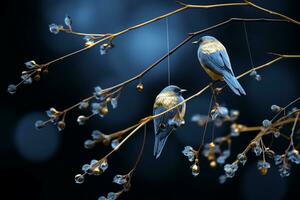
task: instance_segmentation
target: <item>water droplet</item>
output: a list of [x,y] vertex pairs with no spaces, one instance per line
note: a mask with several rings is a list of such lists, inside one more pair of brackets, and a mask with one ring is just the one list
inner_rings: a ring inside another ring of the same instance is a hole
[[72,25],[72,20],[70,16],[66,15],[64,20],[65,24],[69,27]]
[[84,142],[84,146],[86,149],[90,149],[94,147],[95,146],[95,142],[89,139]]
[[39,130],[44,127],[45,127],[45,125],[43,121],[41,120],[39,120],[35,122],[35,127],[38,131]]
[[113,141],[112,139],[111,146],[114,150],[119,144],[119,140],[118,139],[114,139]]
[[17,86],[13,84],[10,84],[7,89],[7,92],[11,94],[15,94],[17,89]]
[[66,125],[64,121],[59,121],[57,124],[58,131],[60,131],[64,130]]
[[77,174],[75,177],[75,182],[78,184],[82,184],[84,181],[84,175],[80,174]]
[[57,34],[64,28],[60,25],[59,25],[52,23],[54,24],[50,24],[49,27],[49,31],[54,34]]

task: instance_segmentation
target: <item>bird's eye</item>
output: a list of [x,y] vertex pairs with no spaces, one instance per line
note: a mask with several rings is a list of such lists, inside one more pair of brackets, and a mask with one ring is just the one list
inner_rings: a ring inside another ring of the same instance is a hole
[[162,123],[159,124],[160,129],[166,129],[166,124]]

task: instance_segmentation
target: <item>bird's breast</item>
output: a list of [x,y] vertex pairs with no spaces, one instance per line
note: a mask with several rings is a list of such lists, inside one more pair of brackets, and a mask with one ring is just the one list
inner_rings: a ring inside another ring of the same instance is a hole
[[184,118],[186,111],[186,103],[184,103],[181,108],[181,111],[180,109],[177,115],[177,117],[181,122],[182,120],[184,124]]
[[205,71],[211,78],[212,79],[215,81],[218,80],[222,80],[222,76],[221,76],[218,74],[214,72],[208,68],[204,66],[202,66]]
[[178,100],[177,96],[176,96],[171,92],[166,92],[159,94],[156,98],[154,106],[154,108],[161,107],[163,107],[167,109],[171,108],[179,103]]
[[218,41],[208,41],[210,42],[205,42],[201,43],[201,44],[200,48],[202,53],[206,54],[210,54],[214,53],[218,51],[226,51],[225,47]]

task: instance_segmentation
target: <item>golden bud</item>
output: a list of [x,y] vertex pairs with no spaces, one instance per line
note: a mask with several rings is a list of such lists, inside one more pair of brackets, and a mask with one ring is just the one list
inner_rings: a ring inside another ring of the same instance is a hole
[[111,97],[107,97],[106,100],[106,102],[109,102],[113,99]]
[[245,126],[241,124],[234,123],[231,125],[231,129],[235,131],[236,132],[240,132],[244,127],[245,129]]
[[210,144],[209,142],[209,147],[210,149],[214,149],[215,145],[212,141]]
[[92,41],[86,41],[85,44],[86,48],[87,47],[94,45],[94,42]]
[[54,107],[50,108],[49,112],[50,110],[50,114],[51,113],[54,115],[58,115],[62,112],[60,112],[54,108],[52,108]]
[[211,115],[217,111],[218,109],[219,108],[215,106],[215,108],[214,106],[210,113]]
[[57,127],[59,131],[60,131],[64,130],[66,125],[64,121],[60,121],[57,123]]
[[108,107],[106,106],[102,107],[101,107],[99,111],[100,114],[102,115],[106,115],[109,111],[108,112]]
[[268,168],[261,168],[260,171],[261,175],[266,175],[268,171]]
[[99,167],[95,167],[97,168],[92,169],[93,175],[99,175],[103,173],[103,172]]
[[35,82],[36,81],[39,81],[41,77],[40,74],[36,74],[34,77]]
[[193,164],[191,168],[192,169],[192,173],[195,177],[196,176],[200,173],[200,169],[199,165],[195,163],[196,164]]
[[217,165],[216,161],[214,160],[210,162],[210,166],[211,168],[215,168]]
[[105,44],[102,44],[104,48],[106,48],[110,46],[108,43],[103,43]]
[[143,83],[139,83],[136,87],[136,88],[138,92],[142,92],[144,90],[144,86]]
[[298,156],[299,155],[299,151],[295,149],[293,149],[293,154]]
[[211,161],[215,159],[215,156],[213,152],[211,153],[209,153],[208,158],[209,161]]

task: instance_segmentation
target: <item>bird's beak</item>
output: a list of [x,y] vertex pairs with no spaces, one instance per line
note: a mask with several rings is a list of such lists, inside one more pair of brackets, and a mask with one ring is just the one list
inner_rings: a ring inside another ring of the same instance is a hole
[[188,91],[185,89],[181,89],[180,92],[182,93]]
[[191,43],[196,44],[200,43],[198,42],[200,41],[194,41]]

